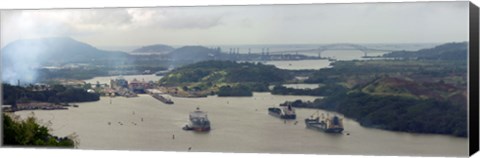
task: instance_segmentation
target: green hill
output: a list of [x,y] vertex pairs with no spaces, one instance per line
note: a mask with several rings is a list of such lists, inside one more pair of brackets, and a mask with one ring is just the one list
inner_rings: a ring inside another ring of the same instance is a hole
[[407,78],[395,77],[382,77],[360,88],[362,92],[373,95],[386,96],[399,96],[408,97],[416,99],[426,99],[445,100],[449,100],[453,99],[459,95],[464,97],[465,99],[462,100],[454,99],[462,103],[466,103],[466,95],[463,94],[464,89],[455,86],[444,82],[438,82],[434,83],[430,82],[416,82],[413,80]]
[[174,50],[174,48],[170,46],[162,44],[154,44],[156,45],[152,45],[144,46],[140,48],[138,48],[132,51],[134,53],[167,53]]
[[[165,86],[178,86],[185,91],[205,91],[209,93],[216,93],[221,90],[230,91],[240,90],[245,91],[247,85],[249,91],[267,91],[269,83],[277,83],[286,81],[292,79],[293,75],[289,72],[285,70],[282,70],[270,65],[247,63],[239,63],[231,61],[203,61],[176,69],[164,76],[160,81],[161,84]],[[233,92],[225,92],[224,94],[238,94]],[[220,88],[224,86],[230,86],[229,88]],[[250,94],[242,92],[241,94]]]
[[172,51],[168,54],[169,58],[174,61],[191,61],[195,62],[199,61],[214,60],[216,56],[220,56],[218,55],[222,53],[217,49],[210,49],[206,47],[200,46],[183,46],[185,47],[178,48]]
[[437,46],[433,48],[424,49],[417,51],[397,51],[393,52],[383,55],[385,57],[401,58],[412,59],[416,59],[437,60],[467,60],[468,47],[468,43],[466,42],[463,42],[459,43],[448,43]]
[[[131,56],[124,52],[108,51],[98,49],[88,44],[80,42],[68,37],[56,37],[54,38],[22,39],[10,43],[1,49],[2,57],[2,78],[3,82],[12,83],[16,83],[19,79],[23,82],[32,83],[39,81],[43,78],[57,77],[60,75],[52,74],[42,75],[38,68],[45,66],[60,66],[66,64],[80,63],[85,64],[118,65],[128,63]],[[78,76],[87,77],[94,76],[86,73],[95,73],[104,70],[102,69],[98,69],[99,71],[94,72],[87,70],[83,72],[73,71],[69,71],[65,74],[81,74]]]

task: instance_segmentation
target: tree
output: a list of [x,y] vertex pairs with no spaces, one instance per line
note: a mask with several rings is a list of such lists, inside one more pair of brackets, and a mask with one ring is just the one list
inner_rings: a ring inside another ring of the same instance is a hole
[[11,145],[34,146],[50,146],[61,147],[74,148],[75,144],[74,138],[70,138],[66,137],[61,138],[54,136],[50,134],[48,129],[46,126],[42,126],[38,124],[33,116],[29,117],[25,120],[18,120],[18,118],[14,119],[7,115],[2,113],[3,121],[3,125],[4,133],[3,135],[4,145]]

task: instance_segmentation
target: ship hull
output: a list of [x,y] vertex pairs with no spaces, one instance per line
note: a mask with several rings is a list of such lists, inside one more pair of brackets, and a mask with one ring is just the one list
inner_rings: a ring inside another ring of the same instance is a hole
[[183,130],[189,130],[199,132],[207,132],[211,130],[211,128],[209,127],[193,127],[190,125],[191,126],[187,125],[183,127]]
[[282,114],[270,111],[269,110],[269,115],[283,119],[296,119],[296,115],[282,115]]
[[326,124],[318,122],[318,120],[312,120],[306,119],[305,122],[307,128],[309,128],[313,129],[327,133],[342,133],[344,129],[342,128],[327,128]]

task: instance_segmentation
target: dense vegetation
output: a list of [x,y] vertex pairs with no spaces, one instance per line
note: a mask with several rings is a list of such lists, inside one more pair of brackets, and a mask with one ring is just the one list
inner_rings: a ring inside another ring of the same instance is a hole
[[3,145],[11,145],[34,146],[41,146],[60,147],[73,148],[75,145],[73,138],[63,137],[57,137],[50,134],[48,128],[44,126],[37,124],[34,117],[29,117],[25,120],[19,121],[21,120],[15,120],[6,114],[2,114],[3,120]]
[[251,63],[239,63],[232,61],[205,61],[189,65],[176,69],[161,79],[161,82],[165,84],[175,84],[189,82],[199,82],[203,81],[220,82],[268,82],[266,83],[275,82],[282,82],[287,80],[293,78],[293,77],[288,71],[279,69],[275,67],[270,65],[266,65],[259,63],[255,64]]
[[3,104],[12,105],[17,101],[27,102],[30,101],[38,101],[42,102],[59,103],[78,102],[97,101],[100,99],[98,94],[94,93],[89,93],[84,89],[82,88],[68,87],[60,85],[54,85],[47,90],[37,91],[33,90],[32,87],[24,87],[14,86],[7,84],[3,84]]
[[467,53],[466,43],[450,43],[429,49],[425,49],[413,52],[393,52],[383,56],[401,58],[401,60],[340,61],[335,62],[332,68],[319,70],[311,74],[305,82],[327,85],[342,85],[345,89],[336,89],[335,92],[327,93],[315,92],[322,88],[310,90],[299,90],[276,86],[272,92],[279,94],[325,94],[324,99],[318,99],[313,102],[306,103],[299,101],[290,103],[296,107],[319,108],[338,112],[356,120],[363,126],[390,130],[423,133],[449,134],[463,137],[467,137],[467,66],[466,57]]
[[90,79],[97,76],[106,76],[108,75],[108,71],[104,69],[77,69],[73,70],[69,69],[53,70],[41,69],[38,71],[38,80],[40,81],[44,81],[52,79],[56,79],[60,78],[67,79],[77,79],[81,80],[86,79]]
[[337,93],[344,92],[348,89],[344,87],[344,86],[336,84],[328,84],[326,85],[318,88],[312,89],[302,89],[288,88],[284,86],[278,85],[275,86],[271,91],[272,94],[291,95],[302,95],[321,96],[326,96],[331,95]]
[[390,53],[383,55],[385,57],[401,58],[412,59],[416,59],[437,60],[466,60],[467,58],[467,47],[468,43],[467,42],[463,42],[461,43],[449,43],[437,46],[437,47],[432,48],[428,49],[424,49],[417,51],[398,51]]
[[[251,63],[239,63],[232,61],[204,61],[182,67],[174,70],[160,80],[160,84],[167,86],[182,86],[181,90],[190,91],[188,90],[200,91],[204,91],[216,93],[221,91],[221,96],[242,96],[249,95],[253,91],[268,91],[268,85],[271,83],[279,83],[284,82],[293,78],[293,75],[288,71],[279,69],[273,66],[260,64],[260,63],[255,64]],[[249,90],[249,93],[244,92]]]
[[240,85],[232,86],[226,85],[228,86],[223,86],[219,88],[218,95],[219,96],[252,96],[253,94],[250,88],[250,87],[244,85]]

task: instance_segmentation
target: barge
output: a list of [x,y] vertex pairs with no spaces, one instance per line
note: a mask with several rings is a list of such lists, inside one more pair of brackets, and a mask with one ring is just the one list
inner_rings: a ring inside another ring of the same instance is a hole
[[170,99],[168,99],[164,97],[160,94],[159,93],[155,93],[151,95],[153,96],[151,97],[153,97],[158,100],[166,104],[174,104],[174,102]]

